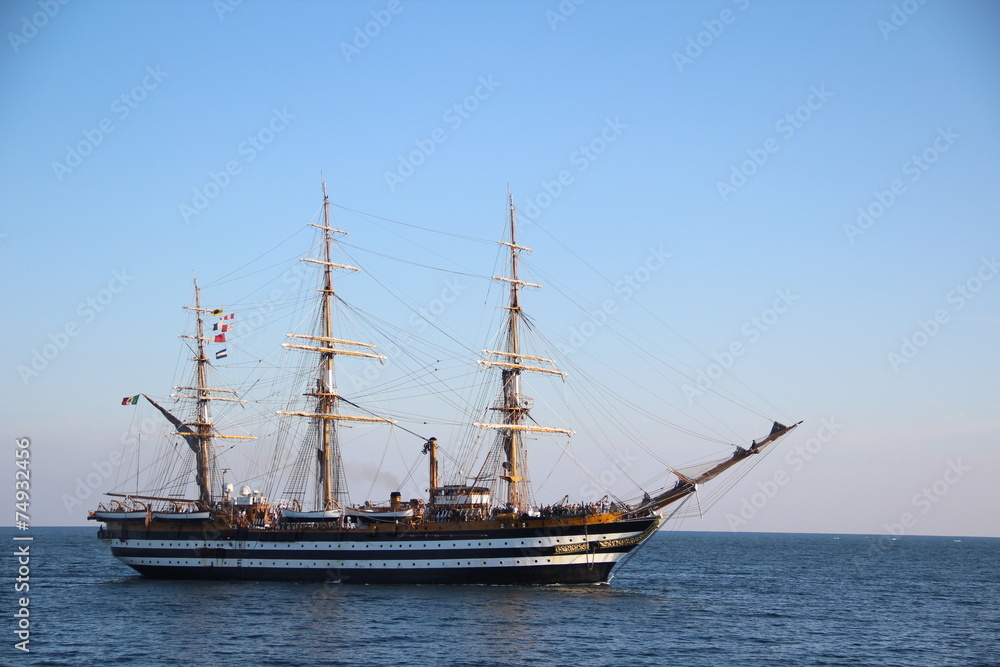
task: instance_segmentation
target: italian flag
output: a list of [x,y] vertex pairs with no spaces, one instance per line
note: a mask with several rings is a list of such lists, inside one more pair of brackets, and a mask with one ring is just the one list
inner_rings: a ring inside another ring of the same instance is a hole
[[121,405],[125,406],[130,405],[135,405],[138,403],[140,395],[136,395],[129,397],[124,397],[122,400]]

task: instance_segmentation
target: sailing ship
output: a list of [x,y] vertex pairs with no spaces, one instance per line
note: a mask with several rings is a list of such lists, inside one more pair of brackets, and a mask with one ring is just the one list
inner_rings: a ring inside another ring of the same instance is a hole
[[358,271],[358,267],[336,261],[332,251],[343,231],[331,225],[330,202],[323,183],[322,217],[310,224],[319,230],[321,255],[303,259],[320,270],[316,329],[307,334],[291,334],[282,347],[312,356],[311,377],[304,395],[308,408],[278,410],[277,418],[307,425],[300,462],[315,476],[308,494],[300,478],[276,500],[244,483],[239,491],[226,482],[218,461],[219,442],[254,439],[254,434],[223,434],[211,416],[213,403],[246,401],[234,390],[211,386],[207,319],[214,310],[203,307],[197,282],[192,310],[195,326],[189,345],[194,354],[194,381],[171,396],[194,403],[190,418],[182,419],[159,401],[142,394],[172,428],[173,447],[193,458],[195,494],[116,492],[87,518],[103,523],[97,537],[110,546],[111,555],[143,575],[154,578],[331,581],[354,584],[558,584],[603,583],[659,529],[672,511],[694,496],[701,485],[758,455],[796,427],[774,421],[769,433],[717,460],[688,469],[670,469],[667,483],[630,503],[609,495],[599,501],[538,506],[527,471],[526,438],[573,435],[573,430],[540,425],[531,415],[532,401],[523,394],[523,378],[529,373],[565,377],[553,358],[530,354],[523,343],[522,289],[539,286],[521,278],[521,255],[531,249],[518,243],[516,211],[510,196],[505,217],[506,238],[502,243],[507,275],[495,276],[505,295],[500,349],[486,349],[478,363],[499,381],[482,420],[471,425],[477,434],[491,434],[489,450],[477,475],[441,481],[438,439],[420,437],[416,445],[427,460],[427,497],[405,500],[395,491],[386,502],[350,504],[340,446],[343,428],[363,424],[395,425],[393,418],[368,413],[338,390],[336,370],[340,357],[385,360],[372,343],[338,337],[333,313],[340,298],[334,288],[335,271]]

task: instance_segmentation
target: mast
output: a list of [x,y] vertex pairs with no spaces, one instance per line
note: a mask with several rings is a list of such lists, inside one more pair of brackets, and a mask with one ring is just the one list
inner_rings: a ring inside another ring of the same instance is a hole
[[[182,437],[195,454],[196,464],[196,482],[199,492],[197,502],[201,509],[211,509],[213,505],[212,484],[213,438],[222,438],[251,440],[254,436],[215,433],[210,408],[211,401],[246,402],[235,396],[235,390],[213,388],[208,385],[208,368],[210,364],[205,352],[204,313],[210,310],[201,307],[200,288],[194,278],[195,305],[183,307],[195,312],[196,328],[194,336],[182,334],[180,338],[193,338],[195,342],[195,386],[177,386],[173,389],[194,392],[190,394],[170,394],[175,398],[194,400],[196,406],[195,421],[185,423],[147,395],[142,394],[176,429],[175,434]],[[217,396],[218,392],[233,396]]]
[[[518,247],[516,243],[516,226],[515,211],[512,195],[509,195],[509,206],[510,260],[511,266],[506,344],[506,352],[514,364],[520,364],[520,340],[518,326],[520,314],[519,292],[520,288],[518,267],[519,257]],[[508,474],[500,477],[507,482],[507,504],[515,509],[520,507],[520,496],[517,484],[523,480],[519,473],[518,464],[518,451],[522,444],[522,434],[515,428],[508,428],[501,431]],[[523,425],[526,410],[521,404],[521,369],[517,366],[502,370],[501,377],[503,392],[503,421],[510,427]]]
[[[331,338],[333,328],[331,302],[334,295],[333,284],[333,270],[330,245],[332,237],[329,222],[329,203],[325,181],[322,183],[323,197],[323,237],[324,243],[323,286],[321,294],[321,309],[322,337]],[[329,419],[319,419],[320,452],[320,477],[322,510],[333,510],[333,502],[340,489],[334,487],[331,462],[333,459],[331,453],[332,445],[339,449],[338,432]],[[338,399],[334,382],[334,354],[329,350],[321,352],[321,376],[316,389],[318,401],[317,413],[326,415],[335,413]]]
[[195,278],[196,348],[196,382],[197,434],[200,445],[197,457],[197,473],[196,478],[199,489],[199,503],[207,509],[212,504],[211,481],[211,452],[212,448],[210,406],[207,378],[207,370],[208,360],[205,354],[204,327],[200,298],[200,291]]
[[[525,424],[530,408],[530,400],[523,396],[521,390],[521,374],[524,370],[565,376],[564,372],[557,370],[553,360],[541,357],[522,355],[519,326],[522,313],[519,298],[520,289],[525,286],[537,288],[541,285],[524,281],[519,278],[519,260],[521,251],[531,251],[531,249],[517,244],[516,231],[516,212],[512,195],[509,195],[509,241],[498,242],[508,247],[510,259],[510,273],[508,277],[494,276],[492,278],[509,283],[505,344],[504,351],[484,350],[484,354],[498,356],[504,360],[479,360],[484,366],[501,366],[501,403],[493,409],[501,412],[500,423],[491,424],[479,423],[477,427],[498,429],[504,460],[504,473],[498,477],[506,483],[506,504],[516,511],[521,510],[526,499],[522,493],[522,483],[526,477],[526,465],[520,461],[524,431],[573,435],[573,430],[532,426]],[[525,360],[544,363],[553,366],[525,365]]]
[[[177,434],[182,436],[196,454],[196,482],[199,489],[198,504],[204,509],[209,509],[213,505],[211,466],[213,461],[212,444],[213,438],[255,439],[250,436],[213,433],[214,424],[211,420],[210,405],[212,401],[245,402],[234,396],[215,396],[216,393],[236,394],[234,390],[218,389],[209,386],[207,374],[210,362],[205,353],[204,314],[209,310],[201,307],[200,289],[195,278],[195,305],[184,308],[194,311],[196,317],[195,346],[195,386],[178,386],[174,389],[192,391],[194,394],[170,394],[176,398],[193,399],[196,403],[196,421],[192,423],[183,423],[150,398],[144,395],[149,402],[153,405],[178,429]],[[182,335],[184,339],[193,336]]]
[[363,422],[395,423],[388,419],[340,414],[339,409],[340,400],[335,377],[335,357],[339,354],[385,360],[384,355],[336,346],[343,345],[374,349],[373,344],[334,338],[333,308],[336,297],[333,279],[333,269],[360,271],[358,267],[332,262],[333,233],[347,234],[347,232],[330,226],[329,202],[325,181],[323,181],[323,221],[321,225],[309,224],[322,230],[322,260],[303,257],[302,261],[319,264],[323,270],[320,302],[319,335],[288,334],[290,338],[310,340],[316,344],[283,343],[283,347],[316,352],[321,356],[313,391],[304,395],[316,398],[314,412],[299,412],[279,411],[278,414],[304,417],[316,420],[319,495],[318,500],[322,510],[331,510],[347,501],[347,490],[341,461],[337,421],[343,420]]
[[431,437],[426,442],[422,452],[429,455],[429,492],[432,502],[434,498],[434,490],[439,487],[439,476],[437,454],[437,441],[435,437]]

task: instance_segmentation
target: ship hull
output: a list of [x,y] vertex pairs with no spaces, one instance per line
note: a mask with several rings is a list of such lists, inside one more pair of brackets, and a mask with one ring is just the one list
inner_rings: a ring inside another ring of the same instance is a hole
[[373,564],[370,569],[302,569],[259,567],[228,568],[130,565],[141,575],[153,579],[240,581],[334,582],[343,584],[410,585],[520,585],[597,584],[607,582],[615,563],[581,564],[568,565],[500,568],[492,567],[467,567],[429,568],[419,571],[414,568],[389,569]]
[[434,529],[433,525],[416,530],[402,526],[377,526],[374,530],[314,529],[297,530],[267,529],[221,529],[214,525],[195,531],[151,524],[145,528],[108,526],[99,536],[110,544],[112,555],[147,578],[227,580],[333,581],[350,584],[477,584],[508,585],[606,583],[615,566],[654,532],[659,523],[658,516],[591,525],[587,524],[467,529]]

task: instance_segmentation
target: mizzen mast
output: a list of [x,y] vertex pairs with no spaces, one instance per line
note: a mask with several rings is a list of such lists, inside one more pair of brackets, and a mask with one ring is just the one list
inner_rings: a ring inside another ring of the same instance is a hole
[[540,285],[521,280],[519,276],[520,252],[532,250],[516,243],[516,213],[512,196],[509,196],[509,227],[510,241],[498,242],[508,247],[510,259],[510,276],[493,276],[493,279],[509,283],[509,293],[504,350],[484,350],[485,359],[479,361],[483,366],[500,366],[502,392],[499,405],[491,409],[501,412],[500,423],[477,423],[476,427],[498,429],[504,458],[504,473],[499,476],[507,484],[506,503],[513,510],[523,510],[527,499],[523,493],[527,470],[526,463],[521,461],[524,432],[535,432],[573,435],[572,430],[526,425],[532,401],[521,393],[521,371],[539,372],[564,376],[564,372],[557,369],[553,360],[542,357],[523,355],[521,351],[520,329],[519,325],[523,314],[518,296],[522,287],[540,287]]
[[[202,313],[211,312],[201,306],[200,289],[195,278],[195,305],[184,308],[194,311],[196,320],[195,343],[195,386],[179,386],[174,389],[192,391],[194,394],[171,394],[176,398],[194,399],[196,404],[196,422],[184,424],[157,403],[146,397],[166,418],[178,428],[178,435],[182,435],[196,454],[196,481],[199,491],[198,505],[203,509],[210,509],[214,501],[212,491],[213,438],[253,439],[253,436],[232,435],[213,433],[214,424],[211,420],[210,404],[214,400],[237,402],[244,402],[234,396],[215,396],[216,392],[235,394],[236,391],[212,388],[208,384],[208,371],[209,361],[205,352],[204,318]],[[192,336],[182,335],[181,337],[192,338]]]
[[335,269],[359,271],[358,267],[343,264],[332,261],[331,247],[333,243],[333,234],[347,234],[347,232],[330,226],[329,201],[324,180],[323,185],[323,224],[308,223],[323,232],[323,259],[302,258],[302,261],[321,265],[323,273],[320,306],[319,335],[287,334],[290,338],[307,341],[307,343],[284,343],[283,347],[319,353],[320,359],[314,390],[303,395],[315,398],[314,412],[294,411],[279,411],[278,414],[302,417],[315,420],[316,426],[319,469],[318,473],[320,510],[331,510],[347,502],[347,489],[341,460],[337,421],[394,423],[384,418],[342,414],[338,411],[341,397],[337,389],[335,374],[335,356],[343,355],[385,360],[385,356],[375,353],[371,344],[334,337],[333,308],[336,295],[332,273]]

